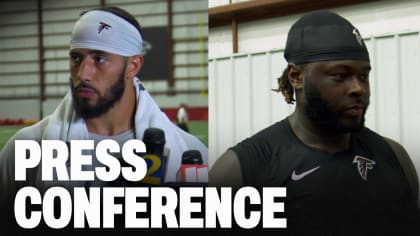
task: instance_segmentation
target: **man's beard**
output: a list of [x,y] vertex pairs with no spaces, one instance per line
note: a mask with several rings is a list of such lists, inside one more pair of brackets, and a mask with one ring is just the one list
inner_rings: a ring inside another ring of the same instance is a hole
[[[74,87],[71,78],[71,88],[73,99],[73,105],[76,112],[79,116],[85,119],[96,118],[106,113],[119,101],[120,101],[124,93],[125,84],[125,80],[124,76],[125,66],[120,74],[118,80],[108,88],[103,96],[100,93],[97,89],[93,87],[89,84],[82,81],[77,87]],[[98,96],[97,102],[93,105],[89,105],[88,100],[89,99],[76,97],[78,88],[88,88],[94,91]]]
[[363,113],[359,122],[344,123],[340,119],[340,114],[332,110],[329,103],[321,97],[320,91],[307,79],[304,85],[304,90],[306,103],[305,108],[305,113],[310,120],[319,127],[330,131],[343,132],[351,132],[358,131],[364,126],[365,118],[365,114],[367,106]]

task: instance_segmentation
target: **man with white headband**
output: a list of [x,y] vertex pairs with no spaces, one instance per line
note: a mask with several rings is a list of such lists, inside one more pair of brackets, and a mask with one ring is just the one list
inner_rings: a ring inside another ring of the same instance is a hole
[[[132,139],[143,140],[144,131],[148,128],[158,128],[164,131],[165,141],[165,152],[168,156],[162,185],[169,182],[177,182],[176,176],[181,164],[181,158],[184,151],[195,149],[201,152],[203,164],[208,164],[208,151],[205,145],[195,137],[181,130],[167,118],[142,85],[140,79],[136,77],[143,65],[144,59],[141,54],[143,41],[140,26],[134,17],[124,10],[113,7],[88,10],[83,13],[76,23],[73,29],[70,42],[70,84],[71,89],[53,113],[35,125],[24,128],[11,138],[0,153],[0,178],[2,192],[13,194],[18,188],[14,182],[15,170],[15,140],[37,140],[40,144],[42,140],[62,140],[68,143],[73,140],[95,140],[95,145],[100,141],[106,139],[112,139],[118,142],[121,148],[125,142]],[[41,181],[41,168],[28,169],[28,180],[21,185],[32,185],[44,190],[51,186],[102,186],[107,183],[97,180],[95,175],[95,181]],[[93,153],[92,164],[83,166],[88,170],[92,170],[100,164]],[[69,174],[72,162],[68,161],[66,166]]]

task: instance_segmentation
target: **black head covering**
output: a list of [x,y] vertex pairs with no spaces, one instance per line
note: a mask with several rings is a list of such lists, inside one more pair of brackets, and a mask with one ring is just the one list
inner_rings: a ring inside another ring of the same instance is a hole
[[284,54],[285,59],[290,63],[301,64],[318,61],[339,60],[357,60],[370,61],[368,51],[364,42],[358,30],[348,21],[335,13],[323,10],[319,10],[308,13],[301,17],[298,21],[294,23],[289,31]]

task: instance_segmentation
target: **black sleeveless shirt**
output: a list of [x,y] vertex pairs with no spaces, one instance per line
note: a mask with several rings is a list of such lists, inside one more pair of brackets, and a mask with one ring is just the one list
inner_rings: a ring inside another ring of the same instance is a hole
[[298,235],[302,233],[309,233],[319,235],[385,235],[408,233],[417,230],[420,223],[415,201],[411,197],[411,190],[405,175],[395,154],[391,148],[382,137],[364,126],[359,132],[352,133],[350,149],[345,151],[332,154],[306,145],[297,138],[291,128],[288,119],[284,119],[236,145],[232,149],[237,155],[240,161],[244,185],[257,187],[280,186],[286,187],[287,195],[284,201],[285,205],[285,215],[287,219],[288,231]]

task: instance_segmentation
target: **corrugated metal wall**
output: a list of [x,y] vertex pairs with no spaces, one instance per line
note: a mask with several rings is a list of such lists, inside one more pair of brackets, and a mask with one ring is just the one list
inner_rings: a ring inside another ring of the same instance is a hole
[[[118,6],[132,13],[140,23],[143,28],[161,26],[166,26],[168,22],[168,0],[91,0],[87,1],[79,0],[42,0],[42,37],[44,49],[42,54],[44,58],[45,93],[46,101],[40,102],[39,50],[38,7],[37,1],[29,0],[21,1],[0,1],[0,8],[0,80],[0,117],[35,119],[39,118],[40,109],[43,109],[43,116],[48,115],[55,107],[68,89],[69,72],[68,67],[68,53],[70,36],[73,26],[81,12],[88,9],[100,6],[102,1],[105,6]],[[176,107],[181,102],[185,102],[192,106],[207,106],[207,38],[208,32],[207,1],[201,0],[178,0],[172,2],[172,44],[174,53],[173,60],[173,74],[175,82],[174,92],[177,96],[167,96],[168,84],[166,80],[154,81],[146,81],[145,85],[155,97],[159,105]]]
[[[237,54],[229,57],[213,58],[209,59],[209,141],[211,164],[229,147],[269,125],[284,118],[294,110],[294,106],[286,104],[282,95],[271,91],[272,88],[277,88],[277,79],[286,66],[282,50],[277,50],[246,54]],[[420,173],[420,126],[420,106],[418,102],[418,87],[420,87],[420,39],[419,32],[406,32],[401,34],[383,35],[364,39],[369,49],[373,69],[370,76],[371,92],[371,104],[366,116],[366,123],[368,127],[403,144],[413,159],[417,168],[418,173]]]

